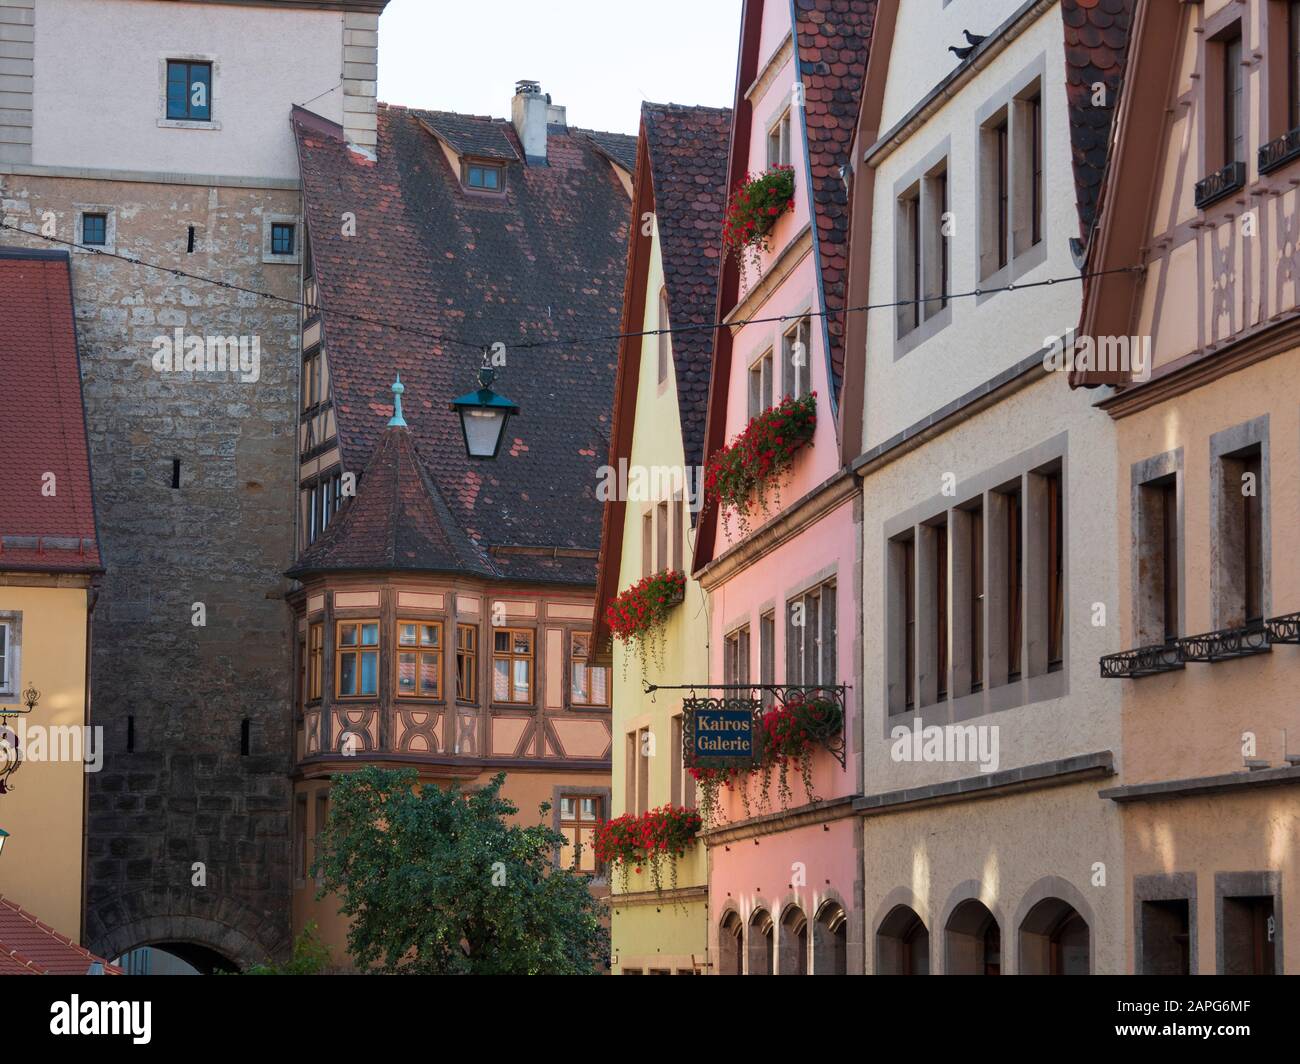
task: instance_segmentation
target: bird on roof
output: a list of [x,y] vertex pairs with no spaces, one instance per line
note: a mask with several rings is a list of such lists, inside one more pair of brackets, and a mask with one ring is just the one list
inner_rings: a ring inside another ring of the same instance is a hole
[[967,47],[950,46],[948,50],[952,52],[962,61],[966,60],[972,53],[978,45],[986,39],[987,35],[979,35],[973,34],[968,30],[963,30],[963,34],[968,43]]

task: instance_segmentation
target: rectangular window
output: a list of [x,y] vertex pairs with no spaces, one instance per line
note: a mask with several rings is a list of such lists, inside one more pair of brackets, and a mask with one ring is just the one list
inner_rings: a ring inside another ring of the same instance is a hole
[[788,108],[770,129],[767,139],[767,162],[768,168],[791,165],[791,113]]
[[984,126],[981,135],[980,210],[980,278],[985,279],[1007,265],[1011,255],[1011,172],[1009,111],[1004,108]]
[[495,629],[493,649],[493,700],[500,703],[528,704],[532,702],[532,690],[534,635],[532,631],[521,629]]
[[751,419],[772,406],[773,362],[773,352],[769,349],[752,364],[749,370],[748,412]]
[[911,189],[900,198],[898,205],[898,216],[900,235],[898,246],[898,298],[900,305],[898,309],[899,335],[904,335],[920,325],[922,318],[921,304],[922,290],[922,226],[920,185]]
[[271,250],[273,255],[293,255],[295,244],[295,225],[287,223],[272,223],[271,230]]
[[1278,932],[1274,909],[1274,898],[1269,895],[1228,897],[1222,899],[1221,921],[1223,949],[1221,975],[1272,975],[1277,973],[1275,951]]
[[307,692],[309,701],[318,701],[322,696],[323,635],[324,629],[323,623],[318,622],[308,625],[308,639]]
[[948,529],[946,525],[940,525],[933,528],[934,546],[934,583],[935,591],[934,636],[936,655],[937,699],[941,701],[946,699],[948,691],[947,682],[949,659],[948,616],[948,558],[949,544]]
[[931,317],[947,306],[950,281],[949,239],[948,234],[949,186],[945,160],[944,167],[930,175],[927,180],[928,215],[926,245],[923,252],[926,295],[929,300],[926,305],[926,318]]
[[790,600],[787,606],[788,616],[786,658],[787,682],[793,685],[815,686],[836,684],[836,625],[835,586],[832,581]]
[[590,665],[591,647],[591,632],[575,632],[571,633],[570,669],[571,673],[571,703],[575,705],[608,706],[609,702],[609,668]]
[[[300,718],[309,699],[308,684],[308,666],[307,639],[299,638],[296,645],[298,674],[297,679],[297,687],[295,695],[297,702],[297,713]],[[3,684],[3,677],[0,675],[0,688]]]
[[916,573],[915,540],[910,538],[902,543],[903,617],[904,652],[903,657],[904,679],[904,711],[911,711],[916,705],[915,679],[916,669]]
[[747,624],[726,636],[724,642],[724,684],[730,685],[750,683],[750,630]]
[[810,393],[811,389],[810,377],[810,319],[805,316],[783,335],[782,343],[783,381],[783,396],[788,397],[800,398]]
[[1140,484],[1137,500],[1138,580],[1137,613],[1138,645],[1172,645],[1180,636],[1180,575],[1177,474],[1171,473]]
[[107,242],[107,214],[82,214],[82,244],[88,246],[104,246]]
[[636,812],[642,815],[650,810],[649,794],[650,790],[649,770],[653,748],[649,728],[645,727],[636,731]]
[[[774,611],[769,611],[760,617],[760,670],[759,683],[766,685],[776,684],[775,673],[775,642],[776,616]],[[761,696],[764,709],[770,708],[774,701],[772,692],[764,691]]]
[[212,121],[212,64],[208,62],[193,62],[169,60],[167,64],[167,119],[182,121]]
[[1234,36],[1223,40],[1222,45],[1224,99],[1223,104],[1224,164],[1245,160],[1244,81],[1244,69],[1242,65],[1242,43],[1239,24]]
[[997,260],[999,268],[1006,266],[1009,260],[1010,204],[1009,194],[1010,186],[1010,162],[1008,124],[1005,118],[993,129],[996,161],[995,186],[997,237]]
[[671,717],[670,726],[670,803],[675,807],[683,804],[684,787],[683,748],[683,715],[677,714]]
[[490,191],[499,191],[502,186],[502,172],[501,167],[475,163],[467,165],[465,182],[467,187],[474,189]]
[[1022,499],[1020,490],[1015,490],[1007,493],[1007,517],[1005,549],[1005,561],[1007,580],[1007,681],[1018,680],[1021,673],[1022,616],[1022,572],[1023,554],[1022,531]]
[[969,579],[970,594],[968,606],[970,633],[970,668],[972,693],[983,689],[984,630],[984,531],[983,510],[981,506],[971,510],[969,516],[969,528],[968,557],[970,574]]
[[596,827],[603,819],[603,799],[598,796],[574,795],[562,795],[559,800],[559,828],[565,839],[561,849],[560,867],[595,875],[603,871],[598,866],[595,858],[594,839]]
[[457,624],[457,700],[473,703],[477,701],[477,672],[478,626],[470,624]]
[[657,337],[658,358],[657,365],[657,381],[661,385],[667,380],[671,356],[671,339],[670,332],[668,299],[666,287],[661,287],[658,300]]
[[1060,472],[1055,472],[1045,476],[1047,517],[1046,544],[1047,632],[1048,667],[1050,672],[1063,666],[1064,603],[1063,544],[1064,504]]
[[373,697],[377,694],[379,631],[379,622],[374,620],[336,622],[337,639],[336,654],[336,695],[341,698]]
[[1219,604],[1215,626],[1225,628],[1259,624],[1264,613],[1264,490],[1262,448],[1258,443],[1218,457],[1218,511],[1220,527],[1217,531],[1216,587]]
[[1030,217],[1031,245],[1037,245],[1043,239],[1043,186],[1044,162],[1041,95],[1036,94],[1028,99],[1026,105],[1030,142],[1030,177],[1029,186],[1031,219]]
[[0,691],[7,691],[11,689],[9,673],[10,669],[10,625],[6,622],[0,622]]
[[397,625],[397,697],[403,698],[442,699],[442,666],[443,626],[441,621],[422,621],[398,620]]
[[674,571],[684,573],[684,542],[685,504],[680,490],[674,497],[672,508],[672,559],[671,566]]
[[653,511],[648,511],[643,515],[642,526],[642,570],[643,576],[650,576],[654,571],[654,530]]
[[668,568],[669,522],[669,515],[670,509],[667,501],[656,504],[656,551],[657,565],[656,572],[662,572]]

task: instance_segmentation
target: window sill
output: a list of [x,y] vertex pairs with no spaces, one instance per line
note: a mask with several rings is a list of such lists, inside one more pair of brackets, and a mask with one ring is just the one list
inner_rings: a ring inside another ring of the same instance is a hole
[[1257,170],[1262,175],[1271,173],[1300,156],[1300,127],[1289,131],[1257,149]]
[[1245,183],[1246,167],[1244,162],[1233,162],[1212,173],[1196,183],[1194,191],[1194,201],[1196,209],[1201,210],[1243,188]]
[[1135,679],[1156,674],[1180,670],[1185,667],[1181,646],[1177,641],[1166,644],[1153,645],[1104,656],[1100,660],[1100,674],[1101,678]]
[[219,121],[181,120],[161,118],[156,120],[157,128],[164,128],[215,131],[219,131],[223,128]]
[[1211,663],[1272,652],[1268,628],[1261,622],[1256,624],[1221,630],[1194,636],[1184,637],[1179,642],[1183,660],[1187,662]]

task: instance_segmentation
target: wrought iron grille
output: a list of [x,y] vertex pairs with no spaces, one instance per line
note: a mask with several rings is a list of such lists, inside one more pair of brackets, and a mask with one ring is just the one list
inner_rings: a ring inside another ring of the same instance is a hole
[[1214,662],[1271,652],[1269,633],[1263,622],[1184,638],[1180,642],[1184,662]]
[[1294,129],[1257,148],[1257,158],[1259,173],[1265,174],[1280,167],[1300,155],[1300,129]]
[[1136,678],[1185,668],[1181,646],[1175,643],[1149,646],[1104,656],[1100,660],[1100,673],[1102,678]]
[[1265,623],[1270,642],[1284,644],[1300,644],[1300,613],[1293,613],[1268,619]]
[[1245,186],[1245,163],[1237,161],[1228,164],[1195,184],[1195,204],[1198,209],[1206,207]]
[[[845,741],[847,685],[822,686],[818,685],[734,684],[704,684],[660,685],[644,683],[645,693],[650,694],[666,690],[691,691],[690,697],[684,699],[683,754],[689,767],[694,765],[695,735],[695,708],[700,707],[748,711],[752,714],[753,726],[756,735],[766,712],[797,702],[824,701],[832,703],[839,710],[839,730],[816,737],[818,743],[832,755],[842,768],[846,767]],[[725,759],[709,757],[707,765],[713,767],[752,767],[753,761],[740,758],[729,765]],[[770,706],[763,705],[765,695],[771,695]],[[695,692],[721,692],[701,696]]]

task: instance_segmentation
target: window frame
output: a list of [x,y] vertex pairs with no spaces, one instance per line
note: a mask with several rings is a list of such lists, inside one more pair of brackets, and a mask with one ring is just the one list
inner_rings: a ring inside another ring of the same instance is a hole
[[[340,701],[376,701],[380,696],[380,683],[382,624],[379,617],[367,617],[361,618],[335,618],[334,664],[335,698]],[[342,660],[345,655],[357,655],[355,674],[357,693],[344,693],[342,689],[343,674]],[[366,653],[374,653],[374,692],[362,692],[363,658]],[[357,631],[357,643],[353,645],[344,645],[342,632],[349,626]],[[372,645],[361,642],[365,627],[371,625],[375,626],[375,641]]]
[[[568,651],[567,655],[569,706],[587,709],[603,709],[610,708],[612,703],[612,678],[610,666],[604,665],[592,665],[592,630],[575,628],[568,631]],[[575,691],[577,671],[580,663],[587,672],[599,671],[605,674],[605,701],[595,701],[592,693],[594,687],[588,679],[588,695],[586,699],[578,698]],[[581,655],[577,653],[577,639],[584,636],[588,640],[586,653]]]
[[[494,626],[492,630],[493,636],[493,645],[491,654],[492,668],[492,680],[491,703],[497,705],[506,706],[535,705],[536,677],[537,634],[534,628],[520,627]],[[511,697],[503,699],[497,697],[496,684],[496,665],[498,661],[508,661],[510,666],[507,673],[507,690],[512,696],[515,688],[514,679],[514,666],[516,662],[526,661],[528,666],[528,694],[526,699],[522,700]],[[513,651],[514,635],[525,634],[530,642],[527,654]],[[496,636],[504,633],[508,635],[508,645],[511,649],[502,653],[496,649]]]
[[318,703],[323,699],[323,669],[324,619],[313,622],[309,621],[307,628],[306,650],[307,656],[307,704]]
[[[480,625],[476,623],[456,621],[456,658],[457,676],[456,701],[461,704],[478,705],[478,677],[477,673],[480,641]],[[462,640],[464,634],[472,635],[472,639]],[[465,695],[463,688],[467,685],[470,693]]]
[[[203,129],[220,130],[221,124],[217,118],[215,105],[220,71],[219,61],[215,55],[169,53],[160,57],[159,63],[160,77],[160,107],[157,125],[164,128]],[[205,117],[196,117],[192,109],[193,72],[196,67],[207,68],[207,113]],[[186,68],[185,114],[180,115],[173,114],[171,95],[172,76],[171,71],[174,66]]]
[[[577,861],[569,865],[570,870],[597,880],[605,875],[606,870],[600,862],[594,859],[594,836],[597,828],[604,819],[605,795],[575,792],[569,793],[562,791],[556,797],[556,829],[562,834],[566,827],[574,829],[574,840],[571,848],[575,857],[580,861],[580,845],[586,845],[593,854],[594,867],[591,871],[580,868]],[[582,802],[592,802],[595,814],[589,819],[582,817]],[[571,819],[565,819],[564,806],[565,801],[571,801],[576,815]],[[592,837],[586,844],[582,842],[584,833]],[[557,859],[563,868],[561,845]]]
[[[505,164],[474,158],[466,158],[462,162],[461,184],[467,191],[495,196],[504,194],[506,186]],[[495,175],[496,185],[474,184],[473,179],[475,171],[485,176],[490,173]]]
[[[415,618],[403,616],[394,621],[393,664],[393,700],[432,702],[444,702],[445,634],[445,624],[442,618]],[[401,685],[402,655],[415,655],[415,693],[403,693]],[[435,661],[436,692],[432,695],[420,693],[422,669],[425,657],[432,657]],[[416,644],[403,644],[403,627],[416,626]],[[422,640],[424,627],[432,627],[437,633],[436,644],[426,646]]]

